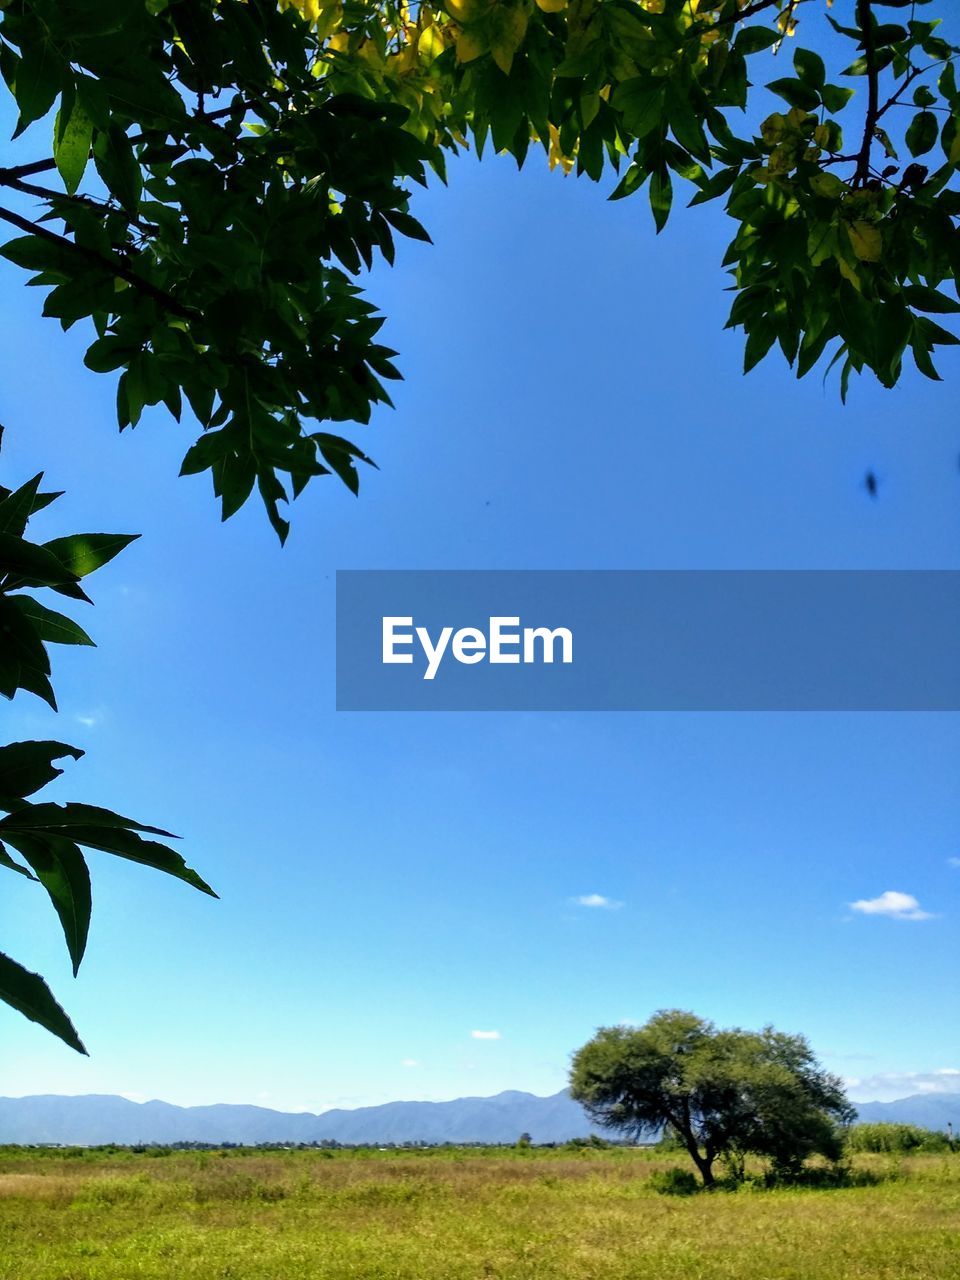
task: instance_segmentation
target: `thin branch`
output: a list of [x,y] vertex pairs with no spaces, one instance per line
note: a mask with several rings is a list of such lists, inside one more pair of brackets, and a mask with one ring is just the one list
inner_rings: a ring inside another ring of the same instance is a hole
[[774,7],[780,8],[784,7],[783,0],[755,0],[755,2],[726,19],[722,19],[717,25],[722,26],[733,25]]
[[901,96],[915,79],[923,73],[923,69],[919,68],[912,68],[896,91],[884,105],[879,108],[876,115],[877,121],[890,109],[896,105],[901,105],[899,100]]
[[0,218],[26,232],[86,259],[112,275],[121,278],[146,296],[150,297],[170,313],[191,321],[198,319],[197,313],[181,304],[169,294],[145,279],[121,262],[88,248],[33,222],[10,210],[0,207]]
[[863,138],[854,179],[854,185],[863,185],[869,176],[872,145],[879,115],[879,74],[877,66],[875,40],[871,0],[857,0],[857,17],[863,36],[864,54],[868,84],[868,101],[866,113]]
[[147,233],[155,231],[156,227],[122,210],[84,194],[71,194],[26,182],[13,176],[11,170],[0,168],[0,186],[6,186],[21,193],[33,196],[44,201],[52,206],[56,203],[77,204],[83,205],[102,217],[112,214],[121,216],[130,226]]
[[[50,171],[56,168],[56,160],[51,157],[45,159],[7,168],[2,171],[7,177],[17,180],[30,177],[37,174]],[[213,123],[234,113],[234,107],[230,106],[204,115],[192,117],[191,121],[195,124],[201,124]],[[148,140],[147,134],[141,133],[130,138],[129,141],[133,146]],[[248,109],[256,104],[244,102],[244,110]]]

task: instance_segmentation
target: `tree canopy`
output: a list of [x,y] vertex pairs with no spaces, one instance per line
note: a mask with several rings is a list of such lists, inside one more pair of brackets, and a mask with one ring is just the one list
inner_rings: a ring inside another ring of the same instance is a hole
[[[20,233],[1,250],[47,292],[43,310],[65,327],[89,318],[96,332],[85,361],[96,372],[119,371],[117,413],[121,428],[137,423],[145,406],[163,403],[179,419],[186,401],[204,431],[184,457],[184,472],[210,472],[226,518],[257,488],[281,538],[288,528],[280,507],[316,476],[333,472],[354,490],[363,450],[325,425],[366,421],[397,373],[392,352],[376,341],[381,321],[356,282],[377,254],[392,261],[395,236],[428,236],[409,210],[411,186],[445,174],[447,153],[492,148],[524,163],[532,148],[554,164],[596,180],[613,170],[616,200],[646,189],[658,230],[668,219],[679,183],[696,204],[723,198],[737,229],[725,259],[735,296],[729,324],[744,329],[747,370],[776,345],[802,375],[824,358],[839,361],[844,392],[852,372],[869,369],[888,387],[898,380],[906,353],[932,378],[934,348],[957,340],[933,317],[959,309],[949,290],[960,268],[956,48],[938,36],[933,0],[843,0],[829,13],[822,0],[445,0],[444,5],[390,0],[55,0],[7,0],[0,8],[0,70],[17,106],[16,162],[0,170],[9,199],[0,216]],[[801,42],[808,28],[826,30],[836,67]],[[758,108],[755,86],[765,82],[782,109]]]
[[809,1156],[817,1153],[836,1160],[842,1152],[841,1129],[854,1115],[839,1079],[822,1069],[805,1038],[766,1028],[759,1032],[719,1028],[694,1014],[676,1010],[659,1011],[643,1027],[604,1027],[574,1055],[570,1079],[571,1093],[600,1125],[638,1137],[668,1130],[688,1152],[707,1187],[715,1183],[714,1165],[719,1156],[727,1159],[734,1171],[742,1173],[744,1157],[750,1153],[767,1158],[778,1174],[795,1174]]

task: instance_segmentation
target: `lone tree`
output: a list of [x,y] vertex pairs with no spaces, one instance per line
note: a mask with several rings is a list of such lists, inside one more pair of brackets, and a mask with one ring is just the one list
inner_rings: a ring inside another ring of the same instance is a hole
[[687,1011],[660,1010],[642,1027],[604,1027],[574,1055],[570,1082],[571,1094],[599,1124],[637,1137],[667,1129],[686,1148],[707,1187],[715,1184],[714,1163],[723,1156],[741,1177],[747,1153],[768,1158],[777,1174],[793,1176],[813,1153],[837,1160],[842,1153],[842,1129],[854,1116],[839,1079],[821,1068],[805,1038],[766,1028],[757,1033],[736,1029],[723,1030]]

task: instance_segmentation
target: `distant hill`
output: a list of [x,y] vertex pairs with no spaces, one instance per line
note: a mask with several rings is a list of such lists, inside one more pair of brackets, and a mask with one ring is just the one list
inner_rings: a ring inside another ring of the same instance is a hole
[[[319,1114],[281,1112],[255,1106],[221,1104],[186,1108],[159,1101],[136,1103],[115,1095],[60,1096],[42,1095],[19,1098],[0,1098],[0,1143],[81,1145],[195,1142],[256,1144],[263,1142],[297,1143],[333,1140],[347,1144],[426,1143],[512,1143],[525,1131],[538,1143],[559,1142],[589,1135],[593,1130],[582,1108],[564,1090],[547,1098],[520,1091],[507,1091],[491,1097],[468,1097],[445,1102],[402,1101],[351,1110],[332,1110]],[[960,1094],[921,1094],[894,1102],[859,1104],[857,1117],[862,1121],[896,1121],[944,1130],[949,1122],[960,1132]]]
[[185,1108],[159,1101],[136,1103],[114,1095],[59,1096],[47,1095],[0,1099],[0,1143],[83,1145],[157,1143],[184,1141],[255,1143],[266,1142],[294,1143],[333,1140],[348,1144],[475,1142],[496,1143],[514,1142],[525,1131],[538,1143],[560,1142],[590,1134],[592,1128],[582,1108],[564,1091],[546,1098],[523,1092],[509,1091],[490,1097],[462,1098],[446,1102],[397,1102],[351,1110],[332,1110],[319,1114],[281,1112],[255,1106],[222,1104]]
[[893,1102],[874,1102],[858,1104],[858,1119],[862,1122],[892,1122],[912,1124],[935,1130],[946,1131],[948,1123],[952,1124],[954,1132],[960,1134],[960,1093],[928,1093],[915,1095]]

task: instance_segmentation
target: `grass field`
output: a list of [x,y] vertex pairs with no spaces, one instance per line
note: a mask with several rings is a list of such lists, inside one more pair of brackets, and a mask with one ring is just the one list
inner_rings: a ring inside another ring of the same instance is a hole
[[857,1157],[850,1186],[828,1189],[765,1189],[757,1185],[686,1196],[658,1194],[655,1174],[683,1162],[665,1154],[621,1149],[605,1151],[531,1150],[343,1151],[132,1153],[22,1151],[0,1150],[0,1280],[347,1280],[487,1280],[628,1280],[956,1280],[960,1275],[960,1156]]

